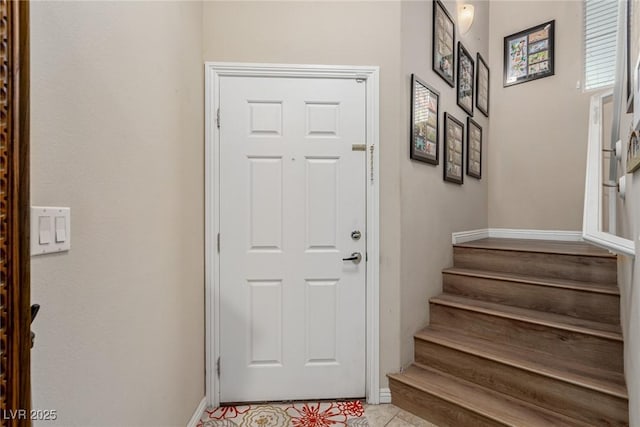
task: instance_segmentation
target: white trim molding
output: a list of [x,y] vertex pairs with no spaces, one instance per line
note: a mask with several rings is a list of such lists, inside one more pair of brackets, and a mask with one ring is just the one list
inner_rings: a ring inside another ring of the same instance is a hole
[[219,95],[220,78],[224,76],[285,77],[359,79],[366,84],[366,177],[366,214],[367,220],[366,309],[366,397],[369,404],[380,403],[379,340],[379,265],[380,260],[379,237],[379,93],[379,66],[340,66],[272,64],[229,63],[205,62],[205,286],[206,328],[206,400],[209,406],[219,406],[220,400],[219,382],[216,373],[216,363],[220,354],[219,306],[220,302],[219,255],[214,247],[215,236],[220,232],[219,213],[220,204],[219,185],[220,134],[215,122],[215,116],[220,104]]
[[380,392],[380,399],[379,403],[382,404],[388,404],[392,403],[392,397],[390,388],[381,388],[379,394]]
[[197,427],[198,424],[201,419],[204,412],[207,407],[207,398],[203,397],[200,403],[196,409],[190,420],[187,424],[186,427]]
[[489,237],[489,229],[478,229],[476,230],[465,231],[452,233],[452,244],[456,244],[468,242],[483,239]]
[[489,228],[489,237],[497,238],[512,239],[546,240],[561,241],[568,241],[573,242],[582,240],[582,233],[578,231],[552,230],[513,229]]
[[542,230],[524,229],[515,229],[489,228],[487,229],[482,229],[467,231],[452,233],[452,244],[458,244],[488,238],[520,239],[539,240],[568,241],[573,242],[583,240],[581,231]]
[[[616,209],[618,196],[615,183],[607,179],[609,198],[608,212],[609,216],[609,233],[603,230],[604,207],[603,200],[604,183],[602,159],[603,141],[602,132],[604,121],[602,116],[605,102],[613,96],[615,109],[617,105],[616,100],[620,98],[615,96],[612,90],[591,96],[587,152],[582,236],[585,240],[613,252],[630,257],[635,258],[635,242],[631,240],[616,235]],[[616,166],[615,161],[612,166],[613,171]]]

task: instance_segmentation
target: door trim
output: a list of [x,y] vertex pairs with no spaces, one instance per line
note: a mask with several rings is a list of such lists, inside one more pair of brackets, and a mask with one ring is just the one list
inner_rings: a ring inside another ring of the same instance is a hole
[[209,406],[219,406],[220,391],[216,365],[220,352],[219,308],[220,298],[219,255],[215,236],[220,232],[219,213],[220,204],[219,181],[220,137],[216,122],[216,113],[219,107],[219,85],[221,76],[327,78],[362,79],[366,87],[366,187],[367,247],[368,262],[366,268],[366,399],[369,404],[378,404],[380,400],[379,375],[379,178],[379,66],[343,66],[235,63],[205,62],[205,313],[205,336],[206,399]]
[[[24,410],[27,415],[31,407],[30,372],[31,339],[30,334],[31,315],[30,306],[30,269],[29,220],[30,216],[29,185],[29,90],[30,86],[29,7],[29,1],[1,0],[0,5],[0,17],[4,22],[0,34],[5,40],[1,56],[2,61],[0,83],[4,96],[0,103],[0,108],[5,112],[0,118],[0,132],[3,142],[0,152],[0,187],[2,191],[0,209],[2,216],[0,220],[0,245],[3,255],[0,265],[0,298],[2,302],[0,310],[0,412],[8,416],[9,411]],[[31,426],[31,419],[3,418],[2,426]]]

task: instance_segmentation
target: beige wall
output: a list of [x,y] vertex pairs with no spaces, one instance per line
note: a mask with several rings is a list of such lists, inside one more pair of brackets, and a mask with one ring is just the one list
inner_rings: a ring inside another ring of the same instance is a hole
[[[467,114],[456,103],[456,91],[432,70],[432,2],[402,2],[402,67],[401,106],[403,114],[399,146],[402,196],[401,200],[402,210],[401,225],[402,229],[401,318],[401,361],[404,366],[413,360],[413,335],[428,323],[428,299],[442,292],[442,281],[441,270],[452,265],[451,232],[487,228],[488,164],[486,154],[496,148],[489,136],[489,120],[474,107],[474,120],[483,127],[484,146],[482,179],[478,180],[465,175],[463,186],[443,181],[444,156],[442,141],[440,145],[440,165],[436,166],[411,160],[409,156],[409,139],[411,74],[414,73],[440,92],[440,139],[444,133],[444,112],[448,112],[466,125]],[[471,1],[475,9],[475,18],[471,30],[463,36],[456,34],[456,41],[460,40],[475,59],[477,51],[489,62],[489,1]],[[457,17],[456,1],[444,1],[445,6],[456,21]],[[495,113],[490,110],[490,116],[495,123]]]
[[381,256],[380,274],[381,278],[381,386],[386,388],[387,380],[385,374],[399,369],[400,269],[400,186],[398,165],[399,157],[406,152],[405,140],[398,137],[405,122],[401,117],[398,92],[402,90],[400,74],[400,2],[232,2],[216,1],[203,4],[204,61],[358,65],[380,65],[380,94]]
[[[582,1],[525,1],[492,1],[490,24],[491,116],[493,120],[490,133],[492,148],[489,152],[489,223],[490,227],[568,230],[581,230],[582,218],[586,152],[588,110],[590,94],[576,88],[576,83],[583,80],[582,40],[583,34]],[[551,19],[556,19],[555,60],[555,75],[531,82],[503,88],[503,37]]]
[[32,299],[43,307],[33,327],[38,337],[32,354],[33,408],[58,410],[58,420],[39,425],[85,426],[185,426],[204,395],[203,222],[203,77],[201,57],[201,3],[150,2],[140,3],[32,2],[32,205],[72,207],[72,248],[69,253],[36,257],[32,261]]
[[[625,375],[629,394],[630,426],[635,427],[640,426],[640,236],[640,170],[633,174],[626,174],[627,192],[626,199],[619,204],[619,230],[624,237],[634,240],[636,247],[636,255],[635,259],[620,256],[619,269],[619,284],[621,292],[621,301],[622,323],[625,345]],[[636,64],[640,51],[640,3],[636,0],[633,5],[634,9],[631,56],[632,64]],[[621,118],[620,135],[625,144],[629,138],[632,118],[632,114],[625,115]],[[626,169],[626,156],[622,158],[622,171],[618,174],[623,176]]]

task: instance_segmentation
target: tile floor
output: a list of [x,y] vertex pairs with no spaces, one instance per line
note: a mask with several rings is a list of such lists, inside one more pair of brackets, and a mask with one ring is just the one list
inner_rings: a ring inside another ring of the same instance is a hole
[[438,427],[436,425],[422,419],[391,404],[383,404],[379,405],[364,405],[366,418],[370,427]]

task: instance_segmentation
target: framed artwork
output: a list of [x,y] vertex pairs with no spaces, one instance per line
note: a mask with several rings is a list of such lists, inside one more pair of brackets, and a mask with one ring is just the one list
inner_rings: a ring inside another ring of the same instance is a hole
[[454,79],[454,73],[455,59],[454,55],[455,37],[455,27],[454,22],[447,10],[440,0],[433,1],[433,27],[432,50],[432,69],[439,75],[453,88],[455,84]]
[[464,153],[463,144],[464,124],[448,113],[445,113],[444,126],[445,131],[444,146],[444,180],[459,184],[463,184],[463,155]]
[[438,147],[439,135],[439,101],[440,93],[428,85],[414,74],[412,74],[411,85],[412,83],[411,110],[411,128],[410,155],[411,159],[433,164],[438,166],[439,160],[439,151]]
[[633,16],[632,8],[633,2],[632,0],[626,0],[626,59],[627,77],[626,85],[627,107],[627,113],[634,113],[634,94],[633,81],[634,72],[631,60],[631,35],[633,28],[632,26]]
[[482,127],[471,118],[467,117],[467,159],[466,163],[467,171],[467,175],[481,180],[482,162]]
[[504,71],[503,86],[506,87],[554,75],[554,45],[555,21],[550,21],[527,29],[504,38]]
[[488,117],[489,115],[489,69],[486,63],[480,53],[477,53],[476,60],[477,71],[476,72],[476,106],[481,113]]
[[474,75],[474,62],[470,54],[460,41],[458,44],[458,59],[457,82],[457,104],[472,117],[473,115]]

